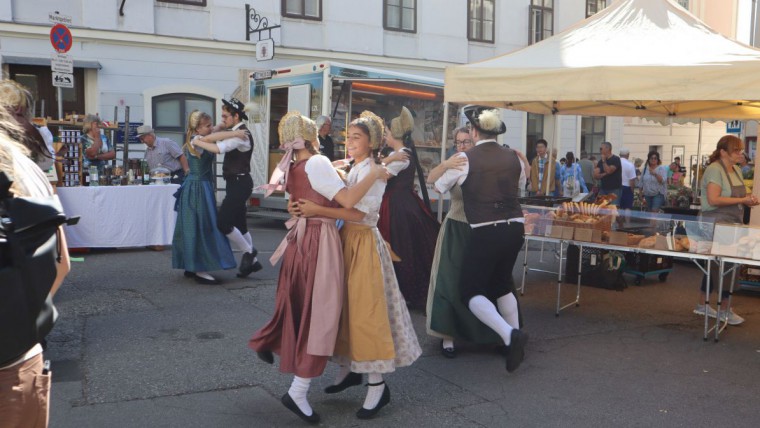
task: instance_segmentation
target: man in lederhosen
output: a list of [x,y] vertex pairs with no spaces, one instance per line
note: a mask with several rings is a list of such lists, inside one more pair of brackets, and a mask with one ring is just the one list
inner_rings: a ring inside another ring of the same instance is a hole
[[[257,250],[253,245],[251,236],[247,228],[246,211],[246,204],[252,194],[253,184],[251,173],[251,160],[254,142],[252,136],[249,131],[246,138],[229,138],[216,141],[213,134],[205,137],[194,145],[213,153],[224,153],[223,172],[223,177],[226,183],[226,193],[218,213],[217,226],[220,231],[227,236],[234,251],[243,251],[239,269],[238,277],[246,277],[252,273],[262,269],[262,265],[256,258]],[[230,130],[248,130],[244,122],[249,119],[244,111],[244,104],[235,98],[228,100],[222,99],[222,128]]]
[[518,200],[520,175],[524,173],[522,163],[516,152],[497,143],[496,136],[507,131],[505,124],[501,121],[499,111],[477,106],[466,106],[463,112],[471,124],[470,135],[477,146],[467,151],[456,155],[467,157],[468,163],[461,169],[449,169],[435,184],[436,190],[443,194],[458,183],[462,189],[465,214],[472,231],[462,264],[461,291],[462,301],[479,320],[499,334],[507,347],[506,370],[510,372],[516,370],[524,358],[524,349],[529,336],[519,328],[519,309],[512,274],[513,267],[524,240],[524,217]]

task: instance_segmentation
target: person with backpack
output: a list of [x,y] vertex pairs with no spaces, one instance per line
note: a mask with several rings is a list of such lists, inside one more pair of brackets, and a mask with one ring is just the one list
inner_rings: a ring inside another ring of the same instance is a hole
[[[30,304],[29,317],[19,319],[8,316],[13,306],[20,307],[29,304],[28,299],[18,298],[19,302],[8,301],[13,294],[8,294],[7,289],[19,285],[27,288],[23,294],[31,294],[38,290],[49,290],[46,296],[40,296],[34,303],[49,309],[47,328],[52,327],[54,315],[52,305],[42,305],[42,299],[50,300],[70,270],[69,257],[62,226],[57,227],[58,245],[51,251],[57,251],[57,257],[41,258],[55,264],[47,269],[39,269],[35,261],[31,261],[38,274],[31,274],[18,267],[11,241],[21,236],[3,228],[0,238],[0,283],[5,287],[0,297],[2,314],[0,328],[0,424],[4,427],[47,427],[49,415],[48,406],[51,376],[43,360],[40,341],[48,331],[39,325],[39,318]],[[0,180],[3,184],[0,188],[0,211],[6,216],[5,207],[9,207],[11,199],[27,197],[43,198],[53,196],[53,191],[43,171],[28,157],[30,152],[26,147],[10,138],[18,129],[12,118],[0,108]],[[45,284],[28,283],[28,277],[48,279]],[[20,221],[23,219],[9,216],[11,221]],[[4,187],[11,181],[10,190]],[[30,344],[23,349],[18,347],[24,344]],[[49,275],[40,275],[41,270]],[[31,216],[25,216],[27,223]],[[4,221],[3,227],[9,224]]]
[[588,189],[584,179],[582,168],[579,163],[575,162],[574,154],[568,151],[565,158],[566,162],[560,169],[560,176],[562,188],[562,197],[573,197],[581,193],[588,193]]

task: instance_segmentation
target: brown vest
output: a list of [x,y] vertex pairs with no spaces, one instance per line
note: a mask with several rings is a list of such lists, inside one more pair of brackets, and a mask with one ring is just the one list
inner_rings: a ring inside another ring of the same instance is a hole
[[505,148],[494,142],[485,142],[465,152],[469,163],[469,171],[467,177],[462,185],[464,208],[468,223],[475,224],[521,217],[523,216],[520,204],[517,200],[520,174],[522,169],[521,161],[513,150]]

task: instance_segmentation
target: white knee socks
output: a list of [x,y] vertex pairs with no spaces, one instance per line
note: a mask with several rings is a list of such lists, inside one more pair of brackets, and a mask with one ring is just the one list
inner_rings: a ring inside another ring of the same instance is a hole
[[235,251],[252,252],[252,245],[248,243],[243,235],[237,228],[233,227],[232,231],[226,235],[230,243],[232,250]]
[[310,385],[311,379],[294,376],[294,378],[288,393],[298,407],[305,415],[310,416],[314,413],[307,400],[307,395]]
[[[368,391],[362,408],[369,409],[373,409],[376,407],[380,400],[385,387],[386,387],[384,383],[377,386],[368,386]],[[369,385],[383,382],[382,374],[378,373],[368,373],[368,381]]]
[[246,242],[249,247],[253,248],[252,239],[250,232],[246,232],[243,236]]
[[468,306],[471,311],[478,319],[497,333],[508,347],[511,343],[511,332],[513,329],[502,317],[497,310],[495,305],[484,296],[478,295],[470,299]]
[[497,306],[500,313],[506,322],[514,329],[519,329],[519,314],[517,300],[512,292],[497,299]]

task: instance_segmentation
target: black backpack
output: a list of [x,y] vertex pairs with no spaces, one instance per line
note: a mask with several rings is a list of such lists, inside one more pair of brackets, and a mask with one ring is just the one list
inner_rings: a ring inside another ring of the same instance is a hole
[[79,218],[67,220],[57,197],[14,197],[9,191],[12,180],[4,173],[0,172],[0,367],[17,359],[45,337],[53,327],[57,313],[50,296],[50,291],[56,276],[56,266],[61,260],[61,245],[58,229],[64,223],[75,224]]

